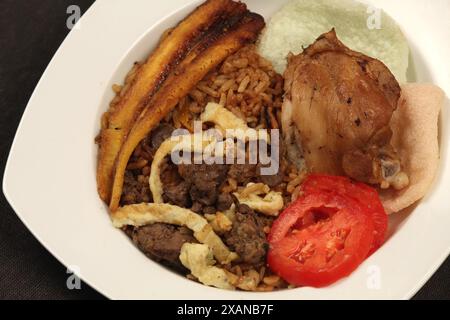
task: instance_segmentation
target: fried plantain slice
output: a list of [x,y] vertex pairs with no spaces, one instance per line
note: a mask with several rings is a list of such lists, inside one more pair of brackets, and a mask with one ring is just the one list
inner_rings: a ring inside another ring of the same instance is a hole
[[166,82],[154,96],[130,132],[120,151],[117,159],[110,206],[110,210],[113,212],[118,208],[121,196],[125,171],[127,163],[132,153],[141,140],[145,138],[148,134],[176,105],[194,86],[227,57],[234,53],[248,43],[254,42],[265,24],[263,17],[257,14],[249,12],[237,23],[229,28],[222,29],[219,37],[211,43],[202,51],[192,58],[191,62],[183,62],[166,81]]
[[164,82],[168,76],[199,42],[208,36],[208,30],[215,25],[222,26],[230,17],[239,16],[246,12],[246,5],[230,0],[209,0],[194,11],[163,38],[158,46],[143,65],[139,69],[136,76],[118,103],[107,112],[104,117],[106,125],[102,127],[99,137],[99,148],[97,174],[98,193],[105,202],[109,202],[111,191],[115,161],[125,139],[137,118],[151,98]]

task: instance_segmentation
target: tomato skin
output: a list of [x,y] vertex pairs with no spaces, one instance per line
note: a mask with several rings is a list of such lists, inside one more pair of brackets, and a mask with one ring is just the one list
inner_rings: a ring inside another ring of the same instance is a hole
[[381,202],[377,191],[373,188],[363,183],[354,181],[347,177],[334,176],[313,174],[308,176],[303,183],[300,190],[305,194],[308,194],[312,192],[331,192],[341,194],[351,198],[357,201],[364,206],[372,217],[374,224],[374,239],[372,247],[369,253],[369,256],[377,250],[384,243],[388,227],[388,217]]
[[[299,286],[306,286],[321,287],[329,285],[348,275],[358,267],[360,263],[364,261],[372,245],[374,237],[374,226],[369,214],[362,214],[354,213],[366,210],[356,201],[336,194],[312,192],[310,194],[299,197],[293,204],[283,211],[277,220],[273,224],[268,238],[270,246],[268,254],[268,264],[272,270],[290,283]],[[298,221],[311,211],[325,207],[327,213],[331,208],[335,211],[329,218],[299,230],[295,229]],[[345,230],[345,237],[337,242],[342,248],[330,246],[335,243],[336,235]]]

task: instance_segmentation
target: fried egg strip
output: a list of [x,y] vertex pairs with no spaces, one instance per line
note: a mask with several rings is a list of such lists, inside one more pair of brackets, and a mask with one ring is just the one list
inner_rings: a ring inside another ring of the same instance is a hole
[[278,216],[278,215],[284,204],[283,198],[281,192],[271,191],[269,186],[262,183],[249,183],[245,188],[237,192],[233,193],[241,204],[247,205],[254,210],[266,215],[271,216]]
[[[203,134],[198,134],[196,135],[192,135],[178,136],[179,139],[169,138],[163,142],[156,152],[153,159],[149,178],[149,182],[150,190],[152,194],[154,203],[163,203],[163,185],[160,176],[160,168],[162,163],[166,157],[173,152],[186,151],[188,150],[192,152],[201,152],[206,147],[215,144],[215,140],[203,139]],[[196,146],[196,136],[200,144]]]
[[[223,141],[216,141],[213,136],[206,135],[202,132],[194,134],[168,138],[163,142],[156,152],[152,164],[149,179],[149,186],[155,203],[163,203],[163,185],[160,176],[160,168],[162,163],[166,157],[173,152],[186,151],[202,153],[205,150],[211,148],[219,153],[214,156],[223,157],[225,153],[226,146]],[[260,139],[268,141],[268,137],[265,131],[259,131],[249,128],[246,123],[221,105],[214,103],[209,103],[199,118],[204,122],[211,122],[215,124],[217,130],[220,130],[224,135],[226,130],[233,129],[232,133],[232,137],[241,138],[248,140],[253,140]],[[271,212],[274,210],[268,210]],[[220,145],[216,148],[219,143]]]
[[164,223],[187,227],[193,231],[195,237],[199,242],[207,245],[211,248],[215,258],[222,264],[226,264],[238,258],[237,254],[230,251],[217,234],[213,230],[211,226],[206,219],[191,210],[168,204],[143,203],[141,204],[130,205],[119,208],[111,216],[113,225],[117,228],[121,228],[128,225],[139,227],[155,223]]

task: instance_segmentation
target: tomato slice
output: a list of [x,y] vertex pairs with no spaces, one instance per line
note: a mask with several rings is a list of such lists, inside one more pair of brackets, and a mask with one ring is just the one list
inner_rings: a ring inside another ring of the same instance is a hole
[[367,256],[374,239],[374,227],[370,215],[366,213],[360,214],[366,209],[355,200],[337,194],[312,192],[308,195],[303,195],[281,213],[279,217],[274,223],[268,238],[270,246],[268,254],[268,263],[271,269],[289,283],[299,286],[323,287],[331,284],[355,270]]
[[384,243],[388,226],[388,217],[381,202],[377,191],[373,188],[363,183],[357,182],[345,177],[322,175],[309,175],[301,186],[303,193],[307,194],[313,192],[335,192],[358,201],[369,213],[372,217],[374,224],[374,239],[372,247],[369,253],[369,256],[378,249]]

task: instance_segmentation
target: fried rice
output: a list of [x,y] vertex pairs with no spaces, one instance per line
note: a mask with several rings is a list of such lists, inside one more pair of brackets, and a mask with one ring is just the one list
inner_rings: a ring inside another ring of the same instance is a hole
[[[209,102],[214,102],[224,106],[235,115],[245,121],[249,127],[257,129],[280,129],[283,88],[283,77],[275,71],[270,63],[259,55],[254,45],[248,45],[229,57],[215,70],[206,76],[187,96],[183,98],[173,111],[166,116],[163,122],[176,129],[183,128],[193,132],[193,122],[197,120]],[[153,201],[148,182],[152,162],[155,151],[148,140],[144,139],[135,150],[128,164],[125,176],[125,180],[121,200],[121,205],[127,205]],[[231,264],[223,267],[238,276],[241,282],[246,284],[237,285],[241,290],[260,291],[270,291],[287,287],[287,283],[276,275],[272,274],[265,265],[254,267],[244,264]],[[299,187],[306,173],[300,172],[286,161],[281,149],[280,160],[281,182],[272,189],[282,193],[285,207],[298,196]],[[113,108],[134,78],[141,64],[135,63],[132,69],[127,76],[123,86],[114,85],[113,89],[116,94],[109,107]],[[219,191],[230,194],[244,185],[229,176]],[[268,219],[263,231],[268,234],[273,218]],[[196,280],[192,274],[186,274],[189,279]],[[172,165],[168,163],[162,170],[168,169]]]

